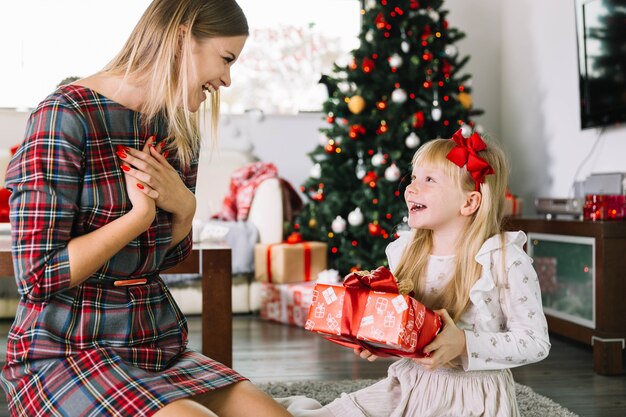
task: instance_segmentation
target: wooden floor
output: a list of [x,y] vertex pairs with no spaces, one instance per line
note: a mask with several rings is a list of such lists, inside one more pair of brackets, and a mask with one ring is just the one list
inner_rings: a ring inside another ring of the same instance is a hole
[[[276,381],[357,379],[383,377],[392,360],[384,359],[371,363],[355,357],[349,349],[333,344],[318,336],[297,328],[264,321],[253,315],[238,315],[233,318],[234,342],[234,369],[258,383]],[[552,336],[552,349],[548,358],[541,362],[512,370],[516,381],[529,386],[537,392],[550,398],[583,417],[626,417],[626,376],[606,377],[595,374],[592,369],[591,348],[556,336]],[[190,347],[200,348],[200,317],[189,317]],[[4,359],[6,347],[6,335],[11,322],[0,320],[0,354]],[[9,416],[3,399],[0,403],[0,417]]]

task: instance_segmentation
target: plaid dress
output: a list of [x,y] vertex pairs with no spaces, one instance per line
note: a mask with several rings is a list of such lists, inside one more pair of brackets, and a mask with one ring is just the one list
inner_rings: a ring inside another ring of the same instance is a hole
[[[67,243],[70,239],[93,231],[128,212],[132,206],[125,191],[124,176],[115,153],[117,144],[141,149],[149,136],[155,134],[158,141],[167,137],[164,120],[157,120],[148,126],[143,125],[141,114],[124,107],[87,88],[76,86],[66,86],[59,89],[40,104],[30,116],[24,141],[9,165],[5,183],[13,192],[10,200],[14,266],[21,300],[8,339],[6,363],[0,376],[12,416],[149,416],[172,401],[226,386],[245,378],[225,366],[187,348],[187,322],[158,273],[178,263],[190,253],[192,244],[191,233],[175,247],[168,250],[171,240],[171,214],[158,210],[152,226],[115,255],[81,285],[69,289],[70,274]],[[197,156],[188,169],[181,169],[173,157],[169,161],[178,171],[187,187],[194,192],[197,172]],[[147,278],[146,285],[113,287],[113,280]]]

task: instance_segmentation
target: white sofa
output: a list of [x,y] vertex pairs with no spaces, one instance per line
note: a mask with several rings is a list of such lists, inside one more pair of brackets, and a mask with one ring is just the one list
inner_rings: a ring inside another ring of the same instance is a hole
[[[251,151],[231,149],[204,150],[200,158],[196,191],[197,206],[194,224],[194,240],[200,242],[202,237],[201,228],[210,221],[211,216],[219,212],[224,198],[229,190],[230,179],[233,171],[259,159]],[[257,188],[250,209],[247,222],[258,230],[259,242],[268,244],[280,242],[283,238],[283,197],[281,184],[278,179],[266,179]],[[254,280],[253,272],[245,274],[237,274],[233,275],[232,298],[233,313],[246,313],[258,311],[260,307],[260,284]],[[179,302],[185,314],[201,314],[201,293],[198,285],[170,285],[171,292],[176,300],[185,302]],[[237,257],[236,248],[233,248],[233,258]]]

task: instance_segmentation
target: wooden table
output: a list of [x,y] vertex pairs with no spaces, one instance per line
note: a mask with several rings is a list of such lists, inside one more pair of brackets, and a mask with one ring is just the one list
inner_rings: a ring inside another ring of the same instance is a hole
[[[162,272],[173,273],[200,273],[202,277],[202,312],[201,316],[202,328],[202,353],[222,363],[227,366],[232,367],[232,307],[231,292],[232,288],[231,265],[231,251],[230,247],[202,244],[194,246],[191,254],[181,264]],[[0,235],[0,277],[13,277],[14,273],[11,255],[9,237],[5,235]]]

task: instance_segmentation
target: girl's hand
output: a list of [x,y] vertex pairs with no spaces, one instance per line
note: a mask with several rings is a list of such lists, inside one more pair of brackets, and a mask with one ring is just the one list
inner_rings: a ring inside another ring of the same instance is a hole
[[153,199],[158,207],[166,211],[184,218],[192,217],[195,212],[195,197],[185,185],[176,170],[172,167],[164,156],[160,154],[151,137],[146,142],[142,151],[131,149],[126,151],[126,157],[122,159],[131,167],[126,173],[144,186],[141,191]]
[[371,362],[375,361],[378,357],[367,350],[362,348],[354,348],[354,353],[358,356]]
[[443,330],[438,334],[432,342],[423,349],[423,353],[430,355],[428,357],[412,359],[423,366],[428,370],[434,370],[458,357],[466,351],[466,342],[465,333],[462,329],[458,328],[448,313],[445,309],[434,311],[442,317],[444,324]]

